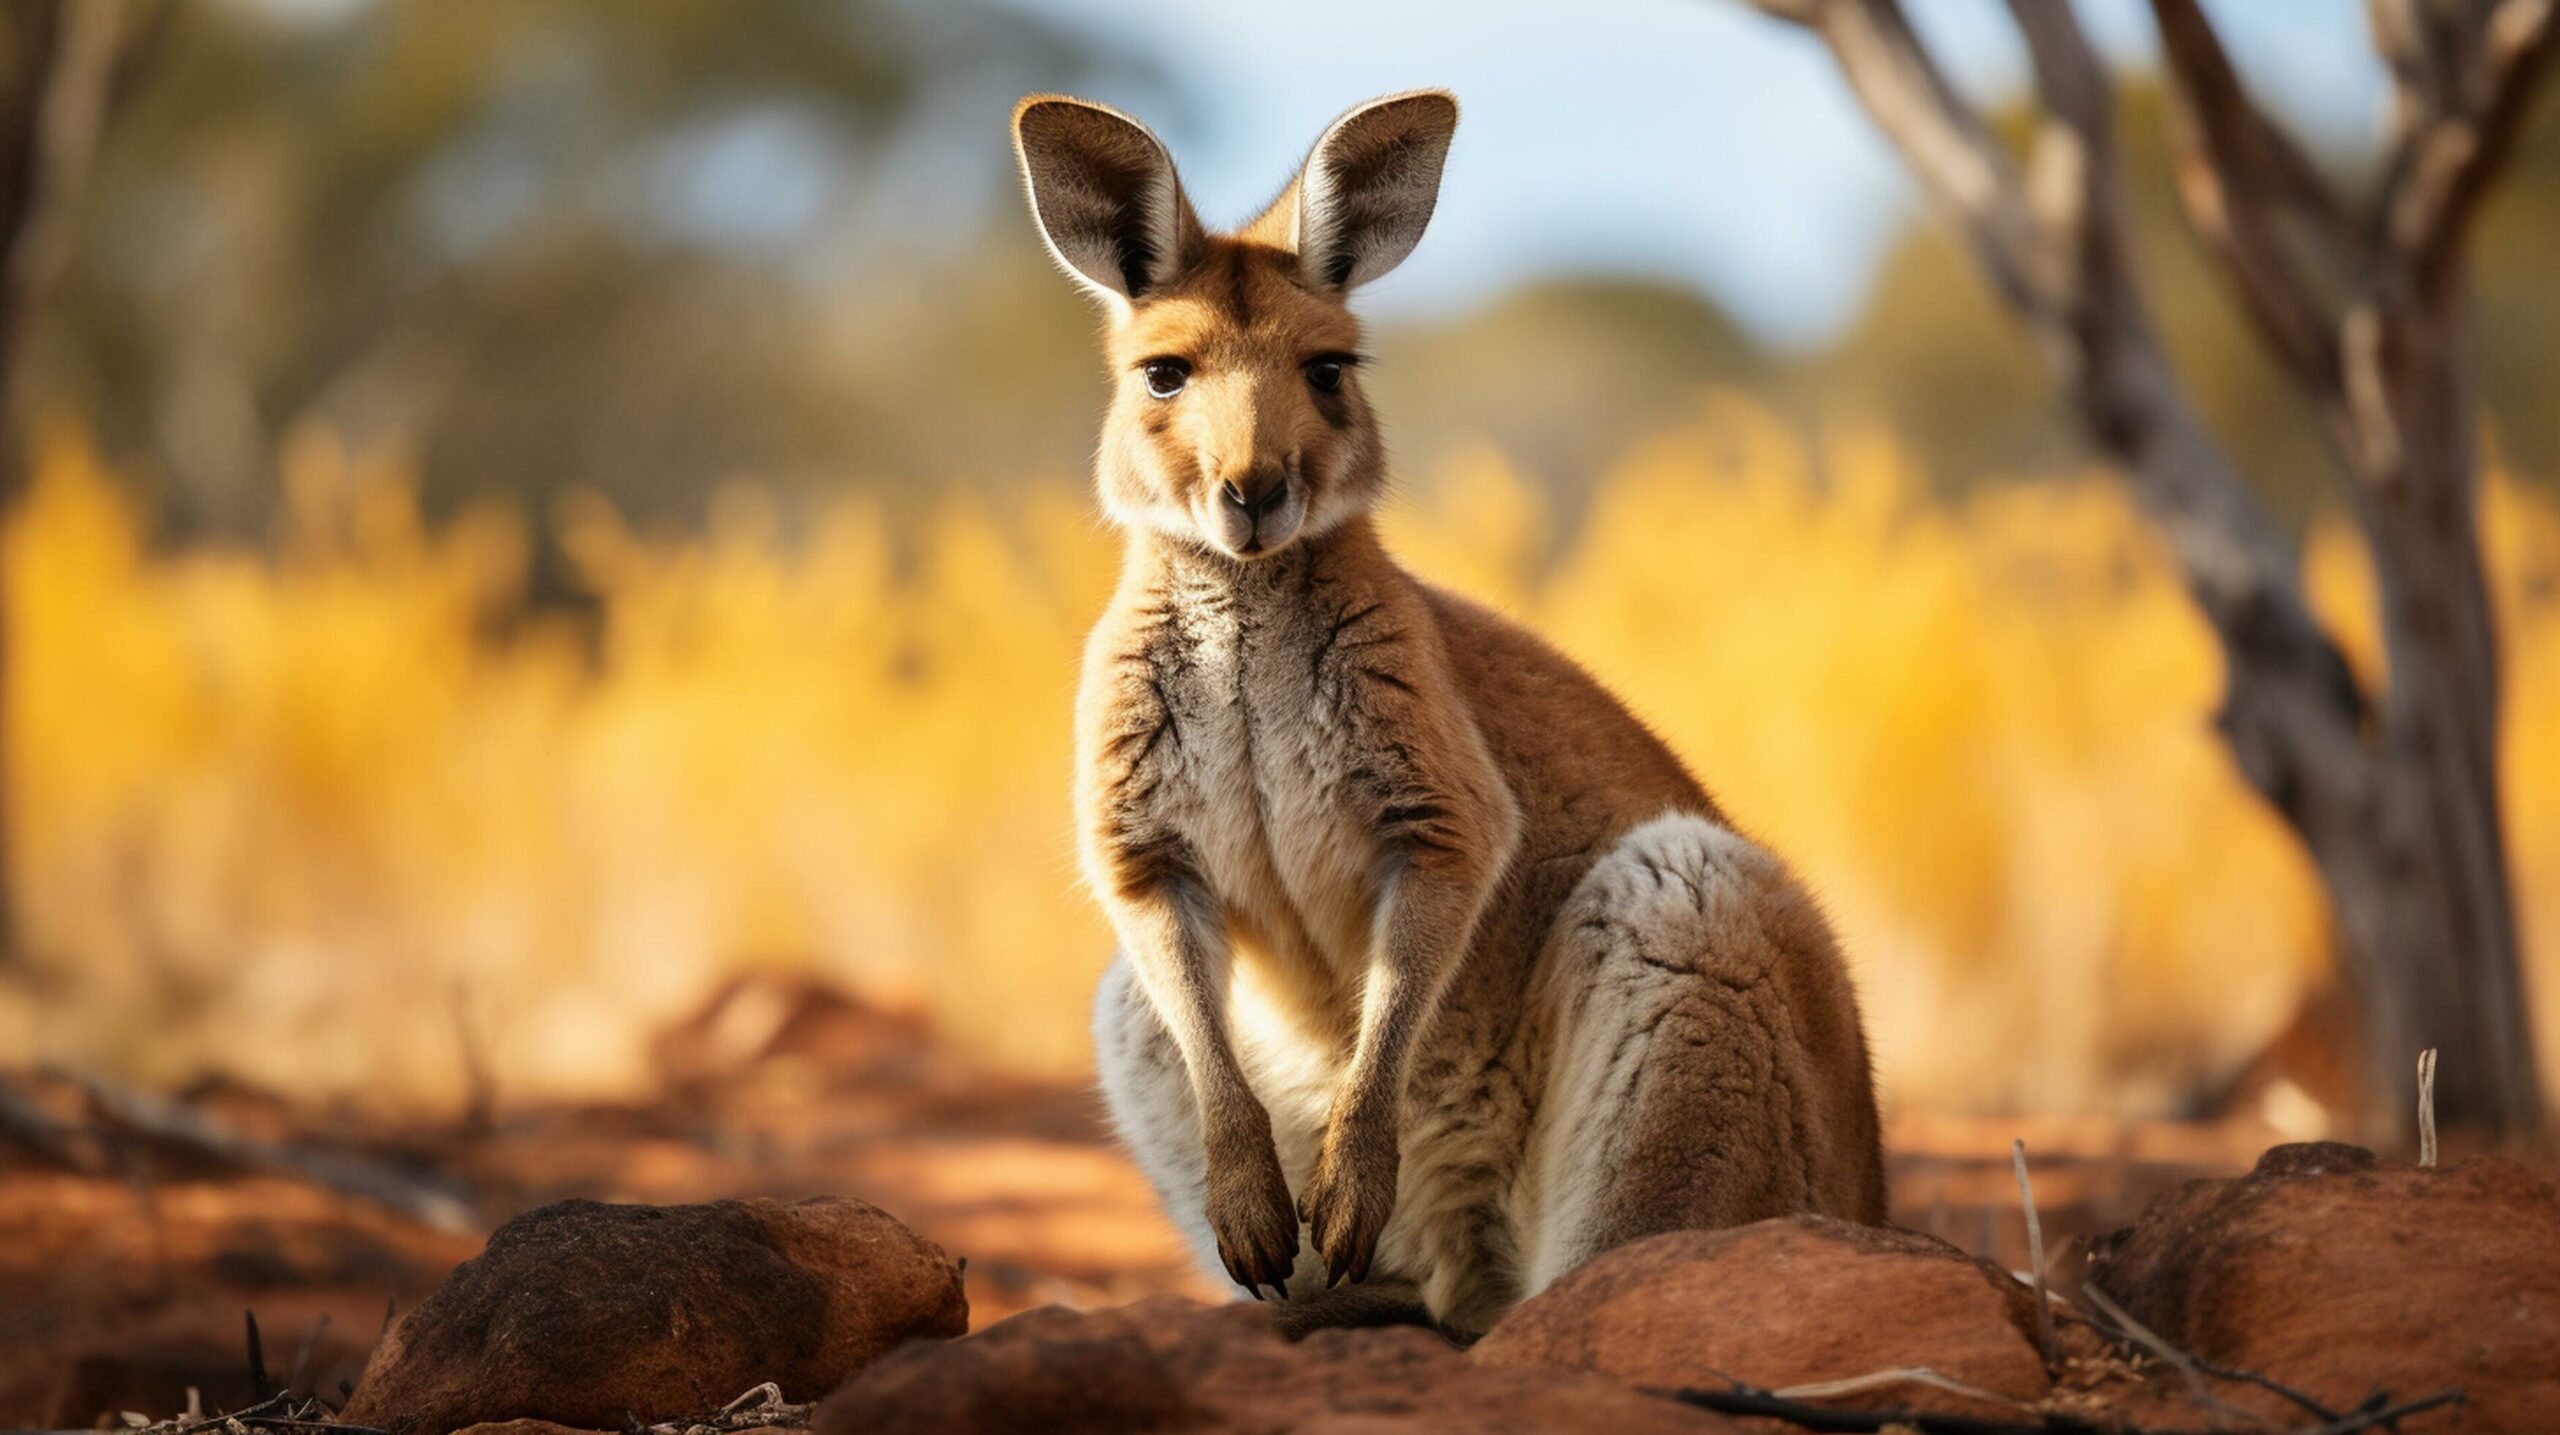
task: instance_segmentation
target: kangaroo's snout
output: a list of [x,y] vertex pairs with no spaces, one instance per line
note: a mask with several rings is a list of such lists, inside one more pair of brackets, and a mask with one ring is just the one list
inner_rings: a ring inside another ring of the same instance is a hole
[[1232,478],[1222,485],[1221,496],[1222,502],[1256,520],[1279,507],[1286,499],[1286,476],[1284,472],[1249,479],[1241,484]]
[[1294,464],[1265,466],[1223,482],[1218,491],[1213,536],[1222,548],[1241,556],[1259,555],[1279,548],[1295,536],[1304,516],[1303,488],[1294,479]]

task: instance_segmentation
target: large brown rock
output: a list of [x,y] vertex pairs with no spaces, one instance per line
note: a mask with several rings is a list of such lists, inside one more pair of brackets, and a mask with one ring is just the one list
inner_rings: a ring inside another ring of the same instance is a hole
[[[1804,1215],[1720,1230],[1675,1232],[1634,1242],[1602,1254],[1513,1310],[1474,1348],[1473,1359],[1483,1367],[1543,1366],[1608,1373],[1636,1386],[1722,1388],[1730,1379],[1773,1390],[1918,1365],[2015,1402],[2043,1399],[2052,1383],[2035,1345],[2033,1296],[2010,1275],[1930,1236]],[[1911,1383],[1846,1396],[1840,1404],[1999,1414],[2005,1407]]]
[[[2548,1431],[2560,1417],[2560,1191],[2511,1160],[2478,1157],[2440,1170],[2382,1163],[2361,1148],[2324,1143],[2274,1147],[2246,1177],[2192,1182],[2153,1201],[2135,1225],[2101,1240],[2093,1250],[2090,1280],[2166,1340],[2211,1363],[2255,1370],[2345,1410],[2380,1388],[2403,1400],[2461,1385],[2466,1404],[2433,1418],[2464,1432]],[[2224,1386],[2223,1397],[2272,1418],[2301,1419],[2280,1397],[2244,1386]]]
[[958,1271],[945,1253],[876,1208],[857,1200],[823,1198],[790,1203],[762,1199],[666,1207],[567,1201],[518,1216],[493,1234],[486,1249],[398,1322],[375,1353],[342,1416],[349,1422],[415,1435],[519,1418],[604,1429],[710,1413],[761,1382],[774,1381],[791,1401],[814,1401],[868,1362],[912,1337],[955,1337],[967,1329],[967,1306]]
[[1167,1430],[1219,1435],[1349,1435],[1356,1431],[1604,1432],[1608,1435],[1712,1435],[1742,1428],[1723,1418],[1633,1391],[1602,1376],[1550,1370],[1480,1368],[1438,1336],[1413,1328],[1322,1331],[1294,1345],[1281,1338],[1267,1309],[1247,1304],[1219,1307],[1165,1297],[1109,1311],[1079,1313],[1053,1307],[1027,1312],[960,1341],[908,1347],[871,1366],[818,1409],[814,1435],[971,1435],[1028,1430],[1045,1435],[1113,1435]]

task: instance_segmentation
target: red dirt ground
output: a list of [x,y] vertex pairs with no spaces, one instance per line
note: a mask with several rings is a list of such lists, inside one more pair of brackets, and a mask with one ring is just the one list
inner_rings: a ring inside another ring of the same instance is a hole
[[[355,1113],[302,1111],[264,1093],[210,1084],[143,1122],[68,1077],[24,1075],[0,1085],[15,1105],[0,1112],[0,1427],[83,1428],[120,1409],[162,1416],[184,1409],[190,1385],[208,1410],[249,1401],[244,1313],[255,1314],[271,1374],[334,1401],[380,1333],[387,1303],[414,1304],[507,1216],[567,1196],[668,1203],[741,1195],[854,1194],[882,1206],[966,1261],[975,1325],[1039,1304],[1108,1305],[1166,1292],[1216,1298],[1158,1214],[1146,1184],[1109,1143],[1090,1092],[988,1076],[934,1042],[920,1026],[807,986],[748,983],[660,1041],[665,1092],[645,1104],[504,1110],[491,1121],[388,1134]],[[2196,1175],[2237,1173],[2278,1136],[2262,1128],[2046,1119],[1983,1121],[1909,1115],[1891,1123],[1896,1220],[2021,1267],[2027,1259],[2008,1142],[2027,1140],[2049,1251],[2127,1221],[2153,1193]],[[425,1195],[408,1214],[345,1187],[387,1181]],[[209,1123],[214,1142],[168,1134],[168,1113]]]

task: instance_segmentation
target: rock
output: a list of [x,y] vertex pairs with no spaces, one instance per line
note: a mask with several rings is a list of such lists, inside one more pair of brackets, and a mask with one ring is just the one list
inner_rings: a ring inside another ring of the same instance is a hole
[[[2560,1397],[2560,1190],[2512,1161],[2484,1157],[2433,1170],[2381,1162],[2361,1148],[2321,1143],[2274,1147],[2246,1177],[2191,1182],[2154,1200],[2133,1226],[2102,1239],[2093,1249],[2090,1280],[2169,1342],[2208,1362],[2256,1371],[2346,1410],[2380,1387],[2404,1401],[2458,1385],[2467,1393],[2462,1410],[2431,1417],[2469,1432],[2548,1430]],[[2242,1386],[2222,1386],[2217,1393],[2251,1411],[2298,1422],[2302,1414],[2274,1395]]]
[[1605,1432],[1609,1435],[1733,1432],[1743,1428],[1721,1417],[1637,1393],[1605,1377],[1550,1370],[1481,1368],[1433,1333],[1409,1328],[1322,1331],[1295,1345],[1280,1338],[1268,1308],[1250,1305],[1210,1306],[1164,1297],[1115,1310],[1081,1313],[1050,1307],[1025,1313],[957,1342],[909,1347],[872,1365],[818,1409],[813,1435],[957,1435],[1024,1430],[1060,1435],[1180,1430],[1208,1435],[1282,1435],[1286,1432],[1505,1431]]
[[1028,1311],[951,1346],[917,1347],[887,1358],[830,1398],[820,1409],[816,1428],[851,1435],[907,1429],[923,1431],[1038,1430],[1047,1435],[1099,1435],[1179,1428],[1206,1418],[1186,1400],[1171,1371],[1128,1317],[1116,1312],[1080,1314],[1055,1306]]
[[955,1337],[967,1329],[967,1306],[957,1269],[942,1251],[876,1208],[858,1201],[821,1197],[792,1204],[763,1199],[665,1207],[568,1201],[526,1213],[495,1231],[486,1248],[397,1323],[374,1354],[341,1418],[405,1435],[428,1435],[480,1423],[525,1420],[603,1429],[707,1414],[764,1381],[777,1382],[790,1401],[814,1401],[865,1364],[912,1337]]
[[[1509,1313],[1473,1350],[1481,1367],[1547,1366],[1608,1373],[1632,1385],[1665,1389],[1723,1386],[1729,1377],[1769,1390],[1918,1365],[2014,1401],[2045,1397],[2052,1383],[2035,1345],[2033,1297],[2010,1275],[1930,1236],[1802,1214],[1730,1229],[1666,1233],[1605,1252]],[[2015,1413],[2007,1407],[1906,1383],[1842,1398],[1844,1404],[1972,1414]]]

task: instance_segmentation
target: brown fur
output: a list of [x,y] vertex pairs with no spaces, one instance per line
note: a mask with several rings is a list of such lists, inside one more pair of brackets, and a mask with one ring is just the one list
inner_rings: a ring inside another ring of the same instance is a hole
[[[1106,510],[1130,532],[1122,583],[1090,642],[1079,709],[1078,805],[1086,870],[1120,934],[1126,971],[1107,981],[1096,1024],[1114,1111],[1180,1219],[1202,1218],[1221,1265],[1244,1287],[1297,1290],[1370,1277],[1417,1287],[1434,1318],[1471,1330],[1570,1263],[1634,1236],[1808,1209],[1874,1222],[1884,1215],[1875,1108],[1853,992],[1823,919],[1774,858],[1740,838],[1669,750],[1572,662],[1499,616],[1418,582],[1387,555],[1368,516],[1384,485],[1383,449],[1353,361],[1328,393],[1318,366],[1359,350],[1346,287],[1391,266],[1421,233],[1456,107],[1428,91],[1367,106],[1336,124],[1289,192],[1235,236],[1202,231],[1172,177],[1128,158],[1152,137],[1117,115],[1065,100],[1026,100],[1015,121],[1034,206],[1062,263],[1106,300],[1115,388],[1096,470]],[[1151,394],[1150,362],[1183,367],[1176,396]]]

